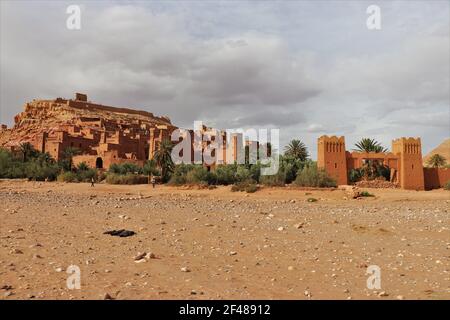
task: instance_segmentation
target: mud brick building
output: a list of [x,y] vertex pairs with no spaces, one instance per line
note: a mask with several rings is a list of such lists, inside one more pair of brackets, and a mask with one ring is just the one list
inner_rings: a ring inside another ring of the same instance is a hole
[[427,190],[442,187],[446,182],[450,180],[450,170],[446,168],[424,168],[423,164],[420,138],[407,138],[403,137],[392,141],[392,152],[381,153],[351,152],[345,150],[345,137],[327,136],[322,136],[318,138],[318,167],[322,168],[335,179],[339,185],[344,185],[348,184],[348,174],[350,170],[362,167],[366,160],[373,160],[390,168],[390,180],[399,184],[401,188],[415,190]]
[[149,112],[102,105],[90,102],[85,94],[75,93],[75,99],[34,100],[25,104],[24,111],[15,116],[15,126],[9,129],[3,125],[0,138],[0,146],[14,150],[18,148],[21,143],[28,142],[32,144],[35,149],[41,152],[47,152],[57,161],[63,159],[65,150],[70,147],[75,148],[80,152],[73,159],[75,165],[81,162],[86,162],[89,166],[99,168],[108,168],[112,163],[131,162],[141,165],[150,158],[149,149],[152,131],[163,128],[170,132],[176,128],[167,117],[158,117]]
[[[111,164],[129,162],[142,166],[146,160],[153,159],[155,153],[162,141],[166,139],[170,140],[172,132],[178,128],[173,125],[168,117],[158,117],[149,112],[125,108],[108,106],[90,102],[86,94],[76,93],[74,99],[34,100],[25,104],[24,111],[14,117],[15,125],[9,129],[3,124],[0,128],[0,147],[5,147],[13,150],[18,149],[21,143],[30,142],[37,151],[49,153],[51,157],[58,161],[64,158],[65,152],[68,148],[76,148],[79,154],[73,157],[74,166],[84,161],[90,167],[101,169],[108,169]],[[191,137],[191,151],[190,162],[194,162],[194,147],[202,152],[221,135],[225,142],[226,133],[204,126],[197,131],[200,136],[200,143],[196,147],[193,130],[185,130]],[[223,145],[218,153],[219,159],[217,164],[232,163],[237,159],[237,139],[233,139],[232,143]],[[206,165],[210,169],[216,165]]]

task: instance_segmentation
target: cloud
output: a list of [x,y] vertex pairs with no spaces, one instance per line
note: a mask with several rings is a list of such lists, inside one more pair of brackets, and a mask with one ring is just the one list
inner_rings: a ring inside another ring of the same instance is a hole
[[65,26],[67,2],[7,2],[1,2],[0,59],[0,122],[11,122],[14,115],[21,111],[23,103],[34,98],[71,97],[74,91],[86,92],[90,100],[105,104],[138,108],[169,116],[176,125],[190,128],[195,119],[220,128],[245,127],[279,127],[283,146],[292,138],[302,138],[313,151],[319,134],[345,135],[349,144],[364,136],[376,137],[386,144],[393,138],[410,134],[422,137],[428,149],[448,135],[450,61],[448,3],[382,3],[383,25],[380,31],[368,31],[365,25],[367,3],[353,3],[336,7],[333,3],[319,4],[308,2],[268,3],[227,2],[195,3],[191,6],[178,2],[82,2],[82,30],[69,32]]
[[325,132],[326,131],[324,126],[322,124],[312,123],[307,127],[307,131],[311,133]]
[[[261,114],[253,117],[260,124],[270,123],[282,125],[286,120],[278,116],[264,120],[262,116],[274,108],[285,109],[304,101],[320,92],[319,86],[307,73],[307,66],[312,60],[290,55],[281,38],[253,33],[214,39],[195,39],[184,31],[182,18],[161,13],[157,14],[139,7],[131,6],[113,6],[86,13],[87,17],[83,18],[81,32],[64,30],[64,25],[60,25],[60,29],[51,27],[52,22],[42,21],[41,30],[46,36],[38,40],[23,27],[22,32],[6,40],[8,48],[2,55],[2,65],[9,80],[5,88],[25,91],[34,86],[35,97],[39,99],[43,95],[58,96],[76,91],[86,92],[93,100],[107,104],[149,108],[153,112],[167,114],[175,121],[190,122],[194,119],[227,109],[235,109],[240,112]],[[34,80],[42,79],[37,86]],[[18,19],[22,13],[15,11]]]

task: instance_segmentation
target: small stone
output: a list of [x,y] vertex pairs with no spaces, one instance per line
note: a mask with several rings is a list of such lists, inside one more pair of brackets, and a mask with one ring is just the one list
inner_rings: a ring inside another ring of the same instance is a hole
[[284,227],[280,227],[276,230],[280,231],[284,231]]
[[230,256],[237,255],[237,252],[235,251],[231,251],[229,254]]
[[141,260],[136,260],[133,262],[138,263],[143,263],[147,262],[147,259],[139,259]]
[[399,295],[395,298],[399,300],[404,300],[404,296],[400,295]]
[[8,292],[4,293],[4,296],[7,297],[12,295],[13,293],[10,291],[6,291]]
[[380,297],[386,297],[390,295],[384,291],[381,292],[377,295]]
[[146,254],[145,257],[147,259],[155,259],[156,257],[154,253],[150,252]]
[[54,270],[57,272],[62,272],[63,270],[63,268],[59,267]]
[[186,267],[182,267],[180,270],[183,272],[190,272],[190,269]]
[[114,298],[110,295],[107,293],[105,294],[103,299],[106,300],[114,300]]
[[294,267],[292,266],[288,266],[288,270],[291,271],[295,270],[294,269]]
[[143,259],[146,255],[146,252],[142,252],[144,253],[138,253],[134,258],[135,262],[136,261]]

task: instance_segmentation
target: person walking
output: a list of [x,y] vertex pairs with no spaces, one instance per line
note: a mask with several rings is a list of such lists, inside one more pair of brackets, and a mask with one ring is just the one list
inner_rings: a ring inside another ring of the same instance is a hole
[[151,181],[152,187],[155,188],[156,180],[154,176],[152,174]]
[[91,187],[92,187],[96,186],[94,184],[95,181],[93,176],[91,179]]

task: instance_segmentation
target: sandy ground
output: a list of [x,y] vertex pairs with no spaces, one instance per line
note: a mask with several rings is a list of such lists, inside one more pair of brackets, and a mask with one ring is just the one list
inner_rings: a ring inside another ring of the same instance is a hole
[[[376,197],[357,200],[347,199],[344,191],[308,191],[288,188],[264,189],[252,194],[230,192],[230,187],[222,187],[212,190],[195,190],[162,186],[115,186],[100,184],[92,188],[87,184],[42,183],[18,181],[0,181],[0,299],[103,299],[106,293],[115,299],[450,299],[450,192],[442,190],[422,192],[399,190],[369,190]],[[367,289],[367,266],[378,265],[381,271],[381,289]],[[68,290],[66,282],[69,275],[66,271],[71,264],[80,267],[81,289]],[[125,229],[135,231],[136,235],[124,238],[102,234],[111,229]],[[135,262],[135,255],[149,251],[156,257]],[[318,202],[307,202],[312,196]]]

